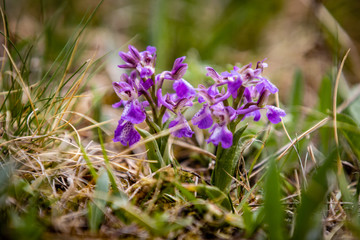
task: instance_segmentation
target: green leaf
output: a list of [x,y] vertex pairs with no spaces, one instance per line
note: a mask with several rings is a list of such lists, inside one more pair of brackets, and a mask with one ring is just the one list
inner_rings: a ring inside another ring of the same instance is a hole
[[[235,170],[238,164],[239,159],[241,154],[241,150],[242,142],[239,140],[248,125],[241,127],[234,135],[233,140],[234,145],[227,149],[222,149],[220,154],[217,154],[217,157],[215,167],[211,177],[211,183],[222,191],[228,194],[232,180],[232,176],[234,176]],[[221,148],[220,144],[217,148]]]
[[98,128],[98,134],[102,151],[106,168],[107,173],[109,177],[114,195],[118,196],[127,200],[127,196],[123,191],[118,188],[115,178],[115,176],[113,173],[113,171],[105,148],[102,136],[102,132],[100,128]]
[[[319,103],[318,108],[320,112],[327,114],[332,108],[332,90],[331,92],[332,87],[332,83],[331,79],[327,74],[322,80],[321,85],[319,89],[318,95]],[[331,134],[328,128],[320,128],[319,133],[320,131],[321,143],[322,147],[325,153],[328,153],[330,144],[329,141],[332,139]]]
[[283,228],[284,224],[284,211],[281,204],[281,193],[280,178],[279,171],[277,167],[275,158],[271,158],[269,163],[269,167],[267,173],[264,184],[264,192],[265,190],[264,202],[265,220],[268,226],[269,239],[274,239],[279,240],[284,239],[284,232],[285,232]]
[[176,182],[174,184],[177,189],[181,192],[182,196],[183,196],[189,201],[195,201],[196,199],[196,197],[188,190],[180,184]]
[[358,97],[349,107],[349,111],[351,115],[357,123],[358,124],[360,125],[360,97]]
[[154,163],[150,163],[151,170],[154,171],[166,166],[161,153],[159,149],[158,144],[155,138],[148,132],[147,131],[136,127],[136,129],[143,138],[154,138],[146,143],[145,142],[145,146],[148,152],[147,151],[147,156],[149,160],[155,160],[158,162]]
[[298,69],[295,73],[293,82],[292,89],[290,97],[290,106],[301,106],[302,104],[304,92],[304,81],[303,76],[301,70]]
[[107,172],[103,169],[102,169],[97,180],[92,202],[89,204],[88,209],[88,219],[89,225],[91,232],[97,232],[103,220],[104,216],[105,205],[106,205],[109,189],[110,181],[109,183],[109,178]]
[[360,158],[360,140],[359,142],[360,136],[360,129],[356,122],[349,116],[344,114],[337,114],[337,118],[338,130],[340,130],[340,132],[345,138],[349,144],[353,152],[357,157],[359,160]]

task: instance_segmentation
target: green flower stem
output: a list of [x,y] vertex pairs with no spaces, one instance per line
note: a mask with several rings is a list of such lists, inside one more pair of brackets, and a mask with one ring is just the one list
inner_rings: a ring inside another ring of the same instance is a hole
[[216,162],[214,170],[211,177],[211,183],[222,191],[227,194],[230,192],[230,187],[232,180],[232,176],[234,176],[237,165],[238,167],[238,163],[241,153],[241,143],[240,138],[247,126],[247,124],[241,128],[234,134],[233,141],[233,146],[227,149],[223,149],[220,143],[218,147]]
[[152,97],[150,96],[148,92],[144,91],[143,94],[145,98],[149,103],[150,106],[152,110],[153,117],[155,122],[157,122],[157,107],[156,109],[155,104]]
[[161,105],[160,112],[158,118],[157,125],[158,123],[158,126],[162,127],[162,119],[166,111],[166,107],[162,106]]

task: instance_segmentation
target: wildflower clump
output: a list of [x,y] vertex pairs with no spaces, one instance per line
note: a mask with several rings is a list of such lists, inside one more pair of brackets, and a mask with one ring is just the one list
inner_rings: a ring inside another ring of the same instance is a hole
[[[193,106],[195,99],[203,106],[192,118],[191,123],[201,129],[209,129],[209,136],[206,143],[212,143],[217,146],[217,151],[215,167],[211,179],[212,184],[224,192],[228,192],[240,155],[240,138],[246,127],[238,128],[239,123],[246,118],[253,117],[253,121],[259,121],[261,117],[260,111],[264,110],[269,121],[275,125],[286,115],[283,109],[267,104],[269,96],[278,92],[277,87],[261,74],[268,65],[263,61],[259,61],[253,70],[251,63],[241,68],[236,66],[229,72],[217,73],[212,67],[206,67],[207,75],[213,79],[214,83],[208,87],[201,84],[196,88],[183,78],[189,66],[184,62],[185,56],[176,59],[171,70],[156,74],[155,68],[156,62],[156,51],[155,47],[148,46],[146,51],[140,52],[133,46],[129,46],[129,51],[118,53],[126,64],[118,65],[119,68],[131,70],[130,74],[122,73],[119,82],[114,82],[113,86],[120,100],[114,107],[123,106],[123,111],[114,135],[113,142],[119,142],[126,146],[135,144],[143,137],[147,138],[168,128],[172,135],[179,138],[185,137],[191,138],[194,132],[183,114],[188,108]],[[155,171],[160,168],[176,162],[169,153],[168,135],[149,142],[145,143],[148,158],[158,162],[150,164],[151,169]],[[173,93],[163,93],[163,81],[172,81]],[[141,128],[135,129],[135,125],[145,121],[149,128],[149,132]]]
[[[183,114],[186,108],[193,106],[193,101],[197,97],[199,103],[203,104],[202,108],[197,112],[191,120],[192,124],[202,129],[209,129],[210,136],[206,142],[216,145],[221,144],[224,149],[233,146],[233,134],[238,123],[248,117],[253,117],[254,121],[258,121],[261,117],[260,111],[264,109],[270,122],[277,124],[286,114],[282,109],[267,104],[268,96],[275,93],[279,90],[266,78],[262,76],[263,71],[267,66],[264,60],[257,63],[256,68],[252,70],[251,63],[241,68],[235,66],[232,71],[219,74],[212,67],[207,67],[207,75],[214,80],[214,84],[209,87],[200,84],[196,89],[187,81],[183,77],[187,71],[188,65],[184,63],[185,57],[181,57],[175,60],[172,70],[155,75],[156,55],[156,48],[151,46],[147,47],[146,51],[140,52],[134,46],[129,46],[129,52],[119,52],[120,56],[125,63],[117,67],[131,70],[130,75],[123,73],[119,82],[113,82],[114,89],[121,101],[112,106],[117,107],[124,106],[113,141],[120,142],[124,145],[132,145],[140,140],[140,134],[135,130],[134,125],[146,121],[153,133],[160,131],[165,126],[175,130],[170,132],[177,137],[192,137],[193,132]],[[174,93],[163,94],[162,87],[165,80],[172,81]],[[147,107],[151,109],[151,117],[146,111]]]
[[256,69],[251,69],[251,63],[241,68],[235,66],[231,72],[225,72],[218,74],[212,67],[207,67],[207,76],[209,76],[214,80],[214,84],[207,88],[200,84],[197,90],[199,98],[198,99],[199,103],[203,103],[203,107],[195,115],[192,119],[192,123],[202,129],[210,128],[209,131],[211,134],[207,142],[211,142],[215,145],[221,143],[223,148],[228,148],[232,146],[233,142],[233,133],[237,124],[241,121],[248,117],[253,117],[254,121],[259,121],[261,117],[260,110],[266,109],[266,114],[270,122],[276,124],[280,122],[282,117],[286,115],[284,110],[271,105],[267,105],[267,101],[270,94],[275,94],[278,90],[270,81],[261,75],[264,69],[267,65],[264,60],[257,63]]
[[[175,137],[190,137],[194,134],[182,113],[186,107],[192,106],[196,93],[192,85],[182,78],[186,72],[188,65],[183,62],[186,57],[176,59],[172,70],[163,72],[155,76],[156,48],[151,46],[147,47],[146,51],[140,52],[133,46],[129,46],[129,50],[127,53],[123,52],[118,53],[125,63],[117,66],[120,68],[132,70],[130,75],[123,73],[120,78],[120,82],[114,82],[113,85],[115,91],[121,100],[112,107],[124,107],[118,126],[115,131],[114,142],[120,142],[124,145],[132,145],[140,140],[140,134],[134,129],[134,124],[139,124],[146,121],[153,133],[159,132],[164,124],[170,119],[171,115],[175,115],[169,123],[167,127],[177,129],[171,132]],[[173,81],[173,88],[176,93],[167,93],[163,96],[162,87],[164,80],[168,80]],[[148,115],[146,111],[147,108],[151,108],[152,114]]]

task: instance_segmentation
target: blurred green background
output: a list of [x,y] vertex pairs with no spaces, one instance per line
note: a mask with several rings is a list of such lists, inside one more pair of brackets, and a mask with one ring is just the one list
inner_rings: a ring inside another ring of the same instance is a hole
[[[223,70],[224,66],[237,63],[246,64],[251,61],[255,62],[267,57],[270,68],[265,72],[280,88],[280,96],[283,100],[288,98],[286,89],[288,89],[295,70],[300,69],[304,74],[309,102],[304,104],[309,106],[313,102],[322,76],[332,68],[348,48],[352,48],[346,71],[348,82],[355,83],[360,75],[358,67],[359,62],[360,28],[359,19],[360,1],[336,0],[292,0],[288,1],[278,0],[263,1],[259,0],[197,0],[150,0],[120,0],[104,0],[82,39],[86,45],[83,49],[88,51],[84,58],[91,56],[93,50],[98,50],[98,56],[110,52],[112,57],[110,59],[110,72],[117,72],[116,65],[121,62],[116,53],[120,50],[126,51],[128,43],[142,50],[148,45],[155,45],[158,50],[157,66],[159,70],[170,69],[174,59],[184,55],[188,56],[188,62],[193,64],[189,68],[195,79],[201,77],[198,66],[207,65],[223,66],[218,70]],[[14,42],[41,40],[41,47],[35,51],[42,51],[49,61],[53,60],[88,12],[94,9],[100,1],[93,0],[62,1],[50,0],[10,0],[4,0],[3,4],[10,22],[11,38]]]

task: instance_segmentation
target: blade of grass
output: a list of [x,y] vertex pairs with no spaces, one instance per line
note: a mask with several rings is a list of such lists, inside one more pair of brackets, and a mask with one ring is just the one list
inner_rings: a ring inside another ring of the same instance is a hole
[[109,189],[109,178],[106,171],[104,169],[100,170],[99,176],[97,179],[95,189],[93,196],[92,202],[89,203],[88,210],[88,217],[89,227],[91,232],[96,233],[98,230],[103,220],[104,216],[105,206],[107,201],[106,197],[104,198],[105,193],[107,193],[108,195]]
[[[302,191],[301,198],[301,202],[296,211],[295,224],[294,235],[293,233],[292,239],[313,239],[317,237],[311,235],[313,231],[317,228],[321,220],[321,215],[318,214],[322,207],[324,203],[324,201],[330,190],[331,183],[329,180],[330,174],[335,172],[336,166],[337,149],[331,153],[324,162],[317,170],[311,179],[307,188],[306,191]],[[318,232],[317,230],[314,232]]]
[[37,126],[39,126],[39,121],[36,113],[36,109],[30,93],[16,65],[10,54],[10,53],[5,45],[2,45],[8,56],[18,76],[19,77],[15,79],[19,79],[19,83],[23,88],[24,91],[27,96],[33,112],[34,112],[34,114]]
[[[340,78],[343,67],[346,59],[350,51],[350,49],[348,49],[348,50],[343,58],[339,68],[338,71],[336,79],[334,88],[333,105],[333,125],[335,142],[337,147],[339,147],[339,143],[337,129],[337,109],[336,111],[337,106],[336,101],[337,103],[337,94]],[[342,166],[340,158],[340,154],[338,152],[338,163],[337,161],[338,167],[338,174],[341,174],[342,170]]]
[[284,235],[285,231],[283,227],[285,222],[284,219],[284,211],[281,204],[281,190],[279,170],[277,168],[275,157],[269,160],[269,167],[267,171],[266,176],[264,183],[264,190],[265,192],[264,201],[265,221],[268,226],[267,230],[269,234],[269,239],[274,239],[279,240],[284,239]]

